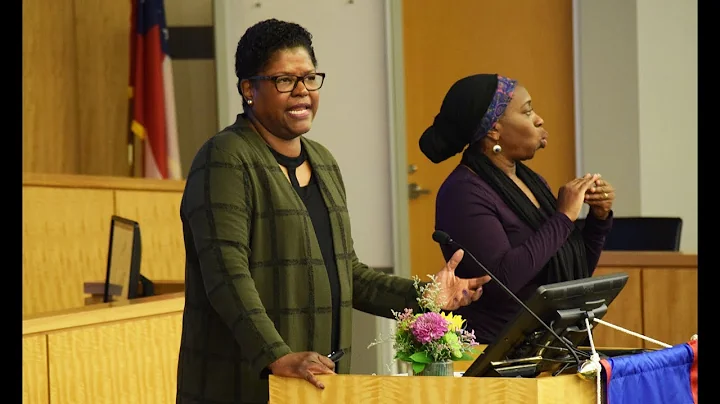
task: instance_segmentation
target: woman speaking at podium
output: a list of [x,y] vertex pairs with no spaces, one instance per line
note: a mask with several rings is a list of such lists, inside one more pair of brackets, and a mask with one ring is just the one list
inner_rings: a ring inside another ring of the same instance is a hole
[[[235,123],[209,139],[197,153],[189,172],[180,209],[186,249],[186,295],[178,369],[177,403],[266,403],[269,399],[267,374],[303,378],[322,388],[315,375],[325,373],[349,373],[353,308],[392,319],[391,309],[401,311],[407,307],[417,307],[417,294],[411,280],[383,274],[362,264],[354,251],[344,183],[337,163],[328,149],[302,135],[308,132],[317,112],[325,74],[318,71],[310,33],[297,24],[272,19],[257,23],[246,31],[237,45],[235,68],[244,108]],[[454,276],[454,269],[464,254],[458,249],[438,275],[450,311],[478,299],[489,276],[463,280]],[[345,87],[351,97],[356,77],[344,77],[338,72],[337,85]],[[335,365],[326,355],[342,350],[349,354]]]
[[[524,301],[541,285],[591,276],[598,262],[606,236],[612,228],[612,205],[615,195],[613,187],[598,174],[587,174],[562,186],[555,197],[544,179],[523,163],[547,146],[549,137],[542,118],[535,110],[528,90],[514,80],[494,74],[477,74],[457,81],[449,90],[433,123],[422,135],[420,141],[421,150],[433,163],[439,163],[463,151],[461,162],[449,175],[439,189],[436,200],[436,229],[447,233],[488,268],[510,290]],[[487,285],[482,299],[458,310],[475,332],[478,342],[490,344],[521,307],[497,285],[492,282]],[[456,268],[459,276],[480,276],[484,271],[467,258]],[[583,231],[574,225],[584,203],[591,206]],[[440,246],[446,258],[452,255],[452,248]]]

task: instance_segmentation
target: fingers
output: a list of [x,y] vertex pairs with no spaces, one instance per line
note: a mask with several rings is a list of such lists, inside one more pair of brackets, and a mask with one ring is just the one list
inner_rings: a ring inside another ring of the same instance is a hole
[[587,193],[585,197],[586,202],[599,202],[603,201],[614,200],[615,198],[615,193],[611,191],[609,192],[601,191],[603,192]]
[[491,280],[491,278],[488,274],[484,276],[476,278],[468,279],[468,287],[472,290],[474,290],[480,288]]
[[468,305],[472,302],[471,297],[471,292],[470,292],[466,289],[462,291],[462,295],[460,297],[456,297],[455,302],[452,304],[457,308]]
[[589,193],[597,193],[601,194],[606,193],[610,193],[615,191],[613,187],[608,183],[604,181],[596,181],[588,190]]
[[595,189],[607,186],[609,186],[609,184],[605,181],[601,179],[597,179],[591,188],[591,192],[595,192]]
[[584,190],[591,186],[594,182],[600,178],[600,174],[590,174],[588,173],[583,176],[570,181],[567,185],[575,188]]
[[319,360],[320,363],[325,366],[332,371],[334,371],[335,367],[335,363],[327,357],[322,355],[318,354]]
[[589,174],[585,176],[579,184],[579,188],[583,191],[585,191],[592,186],[599,177],[599,174],[595,174],[589,175]]
[[482,277],[470,279],[467,280],[467,289],[463,289],[461,297],[453,299],[453,303],[462,306],[468,305],[473,302],[479,299],[483,292],[482,285],[487,284],[492,278],[487,275]]
[[464,255],[464,250],[460,249],[455,252],[447,263],[444,269],[454,272],[454,271],[462,259]]
[[334,367],[333,365],[333,369],[332,369],[325,365],[317,362],[315,362],[311,365],[306,368],[314,374],[335,374],[334,370],[333,372]]
[[324,389],[325,387],[323,383],[318,380],[312,372],[309,369],[305,371],[305,377],[304,375],[305,380],[306,380],[315,386],[320,389]]
[[471,296],[471,301],[476,301],[482,296],[483,292],[483,288],[481,287],[480,287],[474,291]]
[[609,209],[608,205],[612,205],[612,201],[606,200],[602,200],[600,201],[585,201],[586,204],[590,207],[599,207],[605,209]]
[[567,183],[567,186],[575,186],[586,180],[590,174],[586,174],[585,176],[579,177],[574,179]]
[[306,380],[317,387],[321,389],[325,388],[324,384],[317,379],[315,375],[322,374],[335,374],[334,370],[335,364],[330,359],[319,354],[316,354],[316,358],[307,360],[305,368],[302,372]]

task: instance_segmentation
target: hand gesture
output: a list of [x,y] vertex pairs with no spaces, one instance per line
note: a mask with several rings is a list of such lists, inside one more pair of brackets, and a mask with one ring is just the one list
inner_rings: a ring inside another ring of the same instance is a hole
[[558,193],[557,211],[558,211],[564,214],[574,222],[578,217],[585,199],[586,192],[594,183],[599,178],[599,174],[587,174],[584,176],[573,180],[562,186]]
[[486,275],[481,277],[468,279],[456,277],[454,272],[457,266],[464,256],[464,251],[459,248],[453,255],[443,268],[436,274],[435,279],[441,286],[441,291],[439,297],[440,301],[444,302],[443,310],[451,311],[463,306],[468,305],[474,301],[478,300],[482,294],[482,286],[491,280],[490,276]]
[[615,198],[615,189],[607,181],[600,179],[598,174],[598,178],[590,188],[586,191],[585,198],[586,203],[590,206],[590,212],[597,218],[603,220],[607,218],[612,207],[613,202]]
[[334,370],[335,366],[334,362],[328,358],[316,352],[300,352],[284,355],[268,366],[273,375],[289,377],[302,378],[321,389],[325,388],[323,384],[314,376],[318,374],[335,374]]

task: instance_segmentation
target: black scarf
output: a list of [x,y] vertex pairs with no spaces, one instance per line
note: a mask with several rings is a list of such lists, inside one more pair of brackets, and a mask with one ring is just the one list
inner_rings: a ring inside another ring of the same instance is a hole
[[[529,188],[540,204],[539,210],[512,179],[491,162],[487,156],[473,147],[468,147],[463,154],[461,163],[467,166],[486,182],[500,195],[503,200],[518,216],[522,220],[532,228],[537,231],[552,214],[556,213],[556,199],[544,182],[535,172],[520,162],[516,162],[516,174]],[[553,283],[589,277],[584,241],[581,231],[576,226],[566,241],[544,267],[543,272],[547,273],[547,283]]]

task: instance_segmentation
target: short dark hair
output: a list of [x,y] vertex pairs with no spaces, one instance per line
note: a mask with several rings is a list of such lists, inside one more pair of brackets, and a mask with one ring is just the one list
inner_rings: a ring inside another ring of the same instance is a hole
[[[256,75],[264,68],[276,51],[303,46],[308,53],[314,66],[317,66],[317,61],[312,44],[312,35],[304,28],[298,24],[279,20],[273,18],[259,22],[247,29],[238,42],[235,58],[235,72],[238,80],[237,87],[242,97],[241,80]],[[246,108],[244,97],[243,104]]]

